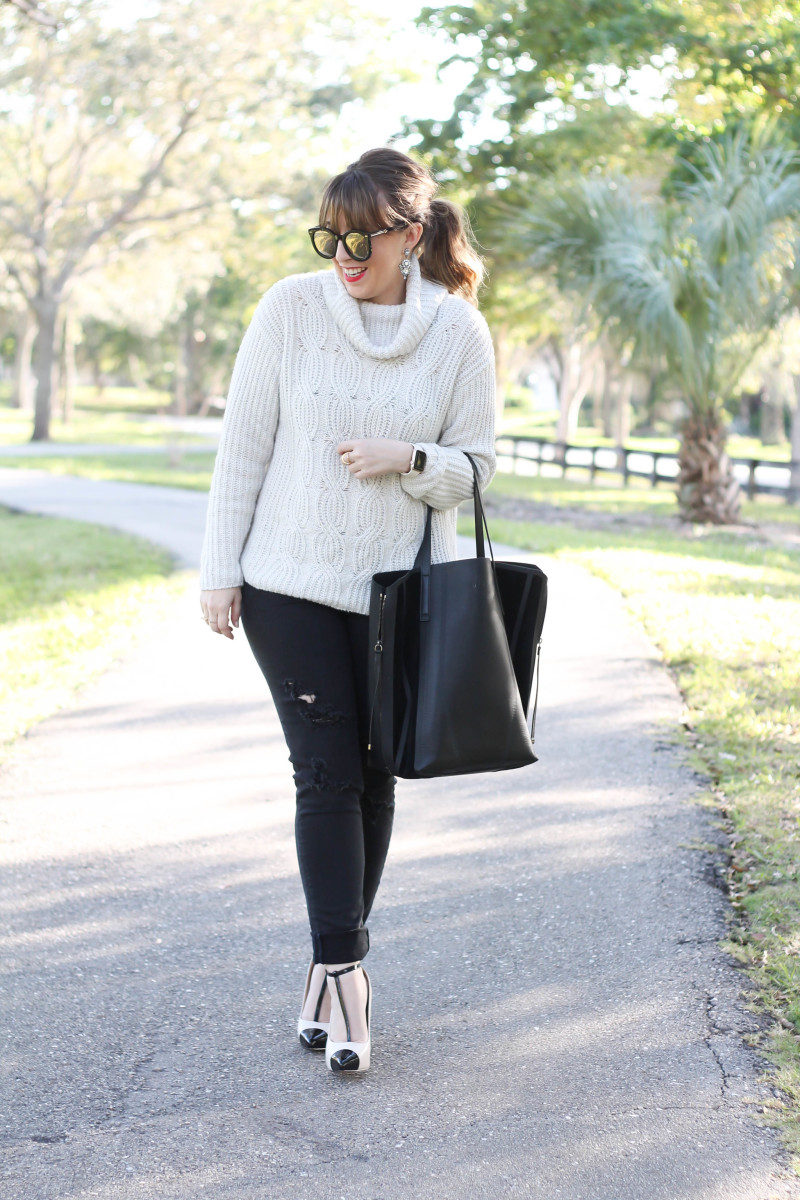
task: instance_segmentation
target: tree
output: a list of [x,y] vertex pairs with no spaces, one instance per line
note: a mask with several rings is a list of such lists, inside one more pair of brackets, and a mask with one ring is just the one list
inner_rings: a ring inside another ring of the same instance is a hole
[[509,243],[524,247],[524,264],[551,274],[560,288],[581,296],[585,307],[593,309],[618,347],[633,338],[631,365],[664,363],[667,378],[679,387],[689,411],[682,425],[677,492],[682,518],[700,522],[730,523],[737,520],[741,494],[725,452],[725,403],[758,346],[793,302],[797,280],[800,177],[797,154],[778,140],[774,123],[761,121],[748,139],[741,133],[703,148],[701,169],[692,168],[692,180],[680,186],[675,202],[635,198],[624,178],[578,180],[560,190],[538,194],[532,208],[506,213]]
[[[343,0],[323,27],[317,6],[308,0],[286,6],[278,0],[242,0],[233,11],[223,0],[165,0],[154,14],[114,28],[99,1],[75,7],[55,2],[48,7],[59,27],[50,35],[0,9],[6,54],[0,77],[0,153],[5,161],[0,196],[0,261],[34,315],[37,327],[33,366],[37,382],[33,440],[48,438],[54,356],[61,309],[79,280],[149,242],[178,238],[209,223],[209,214],[234,216],[234,207],[249,197],[264,199],[281,192],[287,181],[307,174],[313,138],[325,135],[341,103],[383,88],[392,73],[385,64],[357,59],[350,70],[341,71],[342,60],[353,62],[350,46],[360,40],[361,14]],[[339,78],[330,83],[329,60],[335,58]]]
[[[564,0],[478,0],[474,3],[423,7],[415,21],[452,39],[454,53],[442,62],[440,72],[459,61],[472,73],[446,121],[420,119],[407,122],[406,131],[419,137],[418,149],[436,155],[439,169],[451,168],[456,176],[504,185],[511,179],[552,174],[583,141],[586,160],[600,161],[610,148],[624,154],[632,107],[641,106],[636,72],[646,69],[653,98],[648,100],[649,120],[639,128],[652,147],[696,140],[759,112],[778,114],[791,125],[789,137],[800,144],[800,0],[748,0],[747,5],[721,0]],[[474,145],[471,123],[478,116],[492,116],[497,131]]]

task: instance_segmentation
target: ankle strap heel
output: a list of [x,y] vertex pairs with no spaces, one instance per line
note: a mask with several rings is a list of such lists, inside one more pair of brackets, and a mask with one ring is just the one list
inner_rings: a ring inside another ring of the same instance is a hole
[[326,970],[326,975],[330,977],[334,978],[354,970],[361,965],[360,961],[349,966],[333,972]]
[[346,1040],[342,1042],[334,1042],[328,1037],[325,1048],[326,1064],[329,1070],[336,1072],[362,1072],[368,1069],[370,1064],[371,1038],[371,1020],[372,998],[369,975],[364,971],[367,988],[366,1013],[367,1039],[362,1042],[354,1042],[351,1037],[351,1028],[338,977],[361,966],[361,961],[336,971],[326,971],[326,976],[334,979],[338,1002],[344,1019],[346,1031]]

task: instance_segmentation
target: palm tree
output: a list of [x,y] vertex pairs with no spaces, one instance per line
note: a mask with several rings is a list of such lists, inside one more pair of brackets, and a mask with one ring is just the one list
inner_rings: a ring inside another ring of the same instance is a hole
[[727,434],[724,404],[758,346],[790,303],[798,282],[797,238],[800,215],[800,158],[775,137],[774,123],[764,121],[697,148],[697,165],[682,159],[689,181],[676,186],[673,199],[639,197],[632,182],[624,177],[578,179],[542,194],[524,208],[495,207],[505,224],[504,242],[517,247],[519,261],[527,267],[552,272],[559,287],[578,294],[619,348],[633,343],[632,361],[661,366],[684,398],[688,412],[681,426],[677,494],[682,519],[723,524],[738,520],[741,493],[725,451]]

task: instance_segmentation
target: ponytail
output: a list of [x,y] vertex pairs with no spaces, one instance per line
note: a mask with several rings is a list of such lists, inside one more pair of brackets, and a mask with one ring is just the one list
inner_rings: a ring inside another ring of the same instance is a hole
[[436,197],[431,200],[427,217],[423,222],[423,234],[418,244],[420,268],[423,276],[441,283],[452,293],[461,295],[477,308],[477,293],[485,275],[485,264],[471,243],[471,232],[468,215],[462,206],[444,198]]

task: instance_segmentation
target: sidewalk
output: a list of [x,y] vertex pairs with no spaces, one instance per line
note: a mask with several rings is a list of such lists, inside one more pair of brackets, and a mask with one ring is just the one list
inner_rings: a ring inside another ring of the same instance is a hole
[[[194,574],[180,603],[162,613],[124,661],[82,690],[75,704],[32,729],[0,778],[4,908],[2,1177],[9,1200],[305,1200],[322,1196],[348,1200],[771,1200],[800,1196],[772,1129],[759,1127],[756,1107],[772,1094],[741,1034],[758,1028],[738,995],[748,980],[715,945],[725,931],[726,898],[713,883],[715,821],[692,800],[702,785],[670,739],[680,720],[681,699],[653,649],[609,586],[577,568],[536,556],[551,578],[535,744],[541,761],[521,770],[434,780],[398,780],[395,834],[370,924],[372,946],[366,964],[374,984],[373,1066],[362,1078],[335,1077],[297,1042],[294,1028],[311,948],[294,844],[292,768],[274,709],[240,627],[232,641],[210,635],[200,617]],[[0,469],[0,504],[117,525],[169,546],[180,566],[196,568],[206,503],[204,494]],[[527,559],[525,552],[494,544],[495,557]]]

